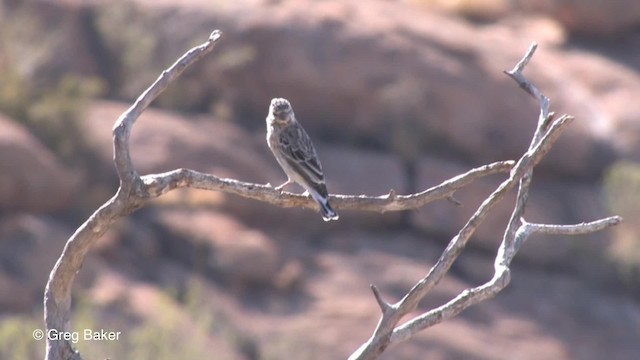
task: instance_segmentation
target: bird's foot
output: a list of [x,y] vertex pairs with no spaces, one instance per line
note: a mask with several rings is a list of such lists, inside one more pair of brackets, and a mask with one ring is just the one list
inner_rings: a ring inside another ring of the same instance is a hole
[[290,184],[292,182],[291,180],[287,180],[287,181],[280,185],[274,188],[274,189],[278,191],[282,191],[282,190],[285,186]]

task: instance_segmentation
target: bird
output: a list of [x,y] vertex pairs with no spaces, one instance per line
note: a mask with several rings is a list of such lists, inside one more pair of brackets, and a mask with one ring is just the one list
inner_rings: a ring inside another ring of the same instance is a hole
[[266,118],[267,132],[266,138],[268,146],[288,178],[286,182],[276,187],[279,191],[289,184],[295,182],[302,186],[319,206],[324,221],[338,220],[339,216],[333,209],[329,203],[327,187],[325,183],[323,170],[315,149],[308,134],[297,120],[290,102],[283,98],[273,98],[270,103],[269,110]]

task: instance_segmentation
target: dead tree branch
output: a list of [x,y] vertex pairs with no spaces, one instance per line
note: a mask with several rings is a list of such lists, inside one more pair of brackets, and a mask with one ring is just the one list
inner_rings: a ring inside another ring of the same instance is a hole
[[[143,176],[142,181],[146,188],[146,197],[157,197],[173,189],[187,187],[229,193],[283,207],[296,207],[312,209],[316,209],[317,205],[308,196],[275,190],[270,184],[263,185],[238,181],[238,180],[222,178],[188,169],[178,169],[166,173]],[[511,161],[501,161],[476,168],[448,180],[439,185],[418,193],[406,195],[397,195],[393,189],[388,194],[379,196],[355,195],[330,195],[331,202],[336,208],[343,209],[380,212],[409,210],[418,208],[437,200],[446,199],[456,191],[482,177],[511,170],[515,162]]]
[[[264,185],[223,178],[187,169],[178,169],[166,173],[141,176],[136,172],[131,159],[129,144],[132,127],[143,111],[188,67],[212,51],[221,36],[221,32],[217,30],[210,35],[208,41],[188,51],[166,70],[158,78],[116,121],[113,130],[114,161],[120,184],[116,194],[91,215],[68,240],[50,275],[44,294],[44,315],[47,331],[54,329],[60,332],[68,332],[71,328],[70,320],[71,290],[76,275],[81,267],[86,255],[93,245],[110,227],[116,220],[142,207],[148,200],[162,195],[174,189],[188,187],[228,193],[265,202],[282,207],[316,208],[312,200],[305,196],[276,190],[268,184]],[[332,195],[331,200],[334,208],[382,212],[416,209],[439,199],[451,199],[455,191],[482,177],[497,173],[513,171],[515,161],[502,161],[476,168],[422,192],[408,195],[397,195],[393,189],[388,194],[380,196],[352,195]],[[81,359],[80,355],[66,339],[47,339],[46,360]],[[540,157],[532,156],[525,161],[539,161]],[[532,155],[547,151],[538,148]],[[381,306],[385,304],[378,295]]]
[[[506,73],[515,80],[517,84],[539,102],[540,113],[537,127],[528,150],[518,161],[511,171],[510,175],[479,207],[459,232],[452,239],[436,263],[425,277],[418,282],[401,300],[394,304],[385,302],[376,286],[372,286],[374,296],[381,309],[381,317],[370,339],[363,344],[348,359],[353,360],[375,359],[389,347],[410,338],[416,333],[443,321],[455,316],[468,307],[493,297],[510,283],[510,263],[524,241],[533,233],[576,235],[593,232],[618,224],[622,219],[616,216],[588,223],[573,225],[548,225],[527,223],[522,219],[528,198],[529,188],[534,168],[548,152],[566,127],[574,119],[566,114],[556,119],[549,109],[549,99],[524,77],[522,72],[537,48],[535,42],[514,69]],[[493,278],[484,284],[477,287],[465,290],[444,305],[426,312],[398,325],[403,317],[416,309],[419,303],[439,282],[446,274],[480,224],[495,205],[518,184],[518,191],[515,205],[494,263],[495,272]]]
[[[129,150],[129,140],[132,127],[135,121],[154,99],[189,66],[213,50],[215,45],[221,36],[221,32],[216,30],[210,36],[207,42],[188,51],[161,75],[116,122],[113,130],[114,150],[114,160],[120,183],[117,193],[90,216],[68,240],[51,273],[45,289],[44,300],[44,316],[47,333],[52,329],[62,333],[70,331],[70,319],[71,289],[75,276],[80,269],[87,253],[92,246],[117,219],[130,213],[142,206],[145,198],[145,186],[133,167]],[[47,342],[45,359],[52,360],[82,359],[80,354],[74,350],[68,340],[58,338],[52,339],[45,335]]]

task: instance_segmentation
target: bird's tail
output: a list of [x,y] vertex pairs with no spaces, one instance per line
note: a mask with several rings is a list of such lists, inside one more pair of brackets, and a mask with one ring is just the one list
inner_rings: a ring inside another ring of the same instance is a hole
[[318,201],[322,215],[324,221],[338,220],[339,219],[339,215],[333,210],[329,203],[327,199],[324,199],[324,203],[323,201]]
[[338,214],[334,211],[330,205],[327,197],[321,195],[316,191],[312,189],[310,193],[312,197],[318,204],[324,221],[338,220],[339,218]]

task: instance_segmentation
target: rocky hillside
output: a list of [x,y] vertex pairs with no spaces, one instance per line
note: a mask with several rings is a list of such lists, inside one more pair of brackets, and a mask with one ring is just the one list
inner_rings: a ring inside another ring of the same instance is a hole
[[[111,129],[115,120],[164,68],[218,27],[225,35],[214,53],[186,72],[137,122],[131,138],[133,163],[141,175],[184,167],[250,182],[280,184],[285,178],[264,142],[264,119],[271,97],[287,97],[316,145],[331,193],[375,195],[421,191],[481,164],[518,157],[527,147],[537,120],[537,105],[501,72],[513,66],[533,40],[541,44],[526,73],[551,99],[554,111],[575,115],[575,122],[536,171],[526,220],[549,223],[578,223],[617,213],[627,218],[625,224],[612,231],[577,237],[533,237],[517,256],[510,286],[498,296],[386,352],[382,359],[633,359],[640,356],[640,259],[639,253],[640,135],[640,46],[640,6],[633,1],[531,1],[524,5],[503,1],[384,1],[144,1],[4,1],[0,8],[0,358],[41,358],[45,343],[31,339],[33,328],[42,328],[42,293],[49,273],[67,239],[82,222],[118,188],[112,161]],[[122,338],[115,342],[81,342],[76,345],[87,358],[344,359],[370,336],[380,313],[368,285],[376,284],[388,299],[398,299],[433,266],[448,241],[503,178],[495,175],[456,194],[463,207],[442,200],[412,212],[379,214],[341,210],[340,222],[324,223],[315,211],[281,208],[224,194],[192,190],[173,191],[115,225],[98,243],[85,263],[74,288],[74,327],[122,331]],[[483,283],[492,276],[494,254],[513,204],[504,202],[483,225],[449,275],[420,306],[425,310],[442,304],[466,288]]]

